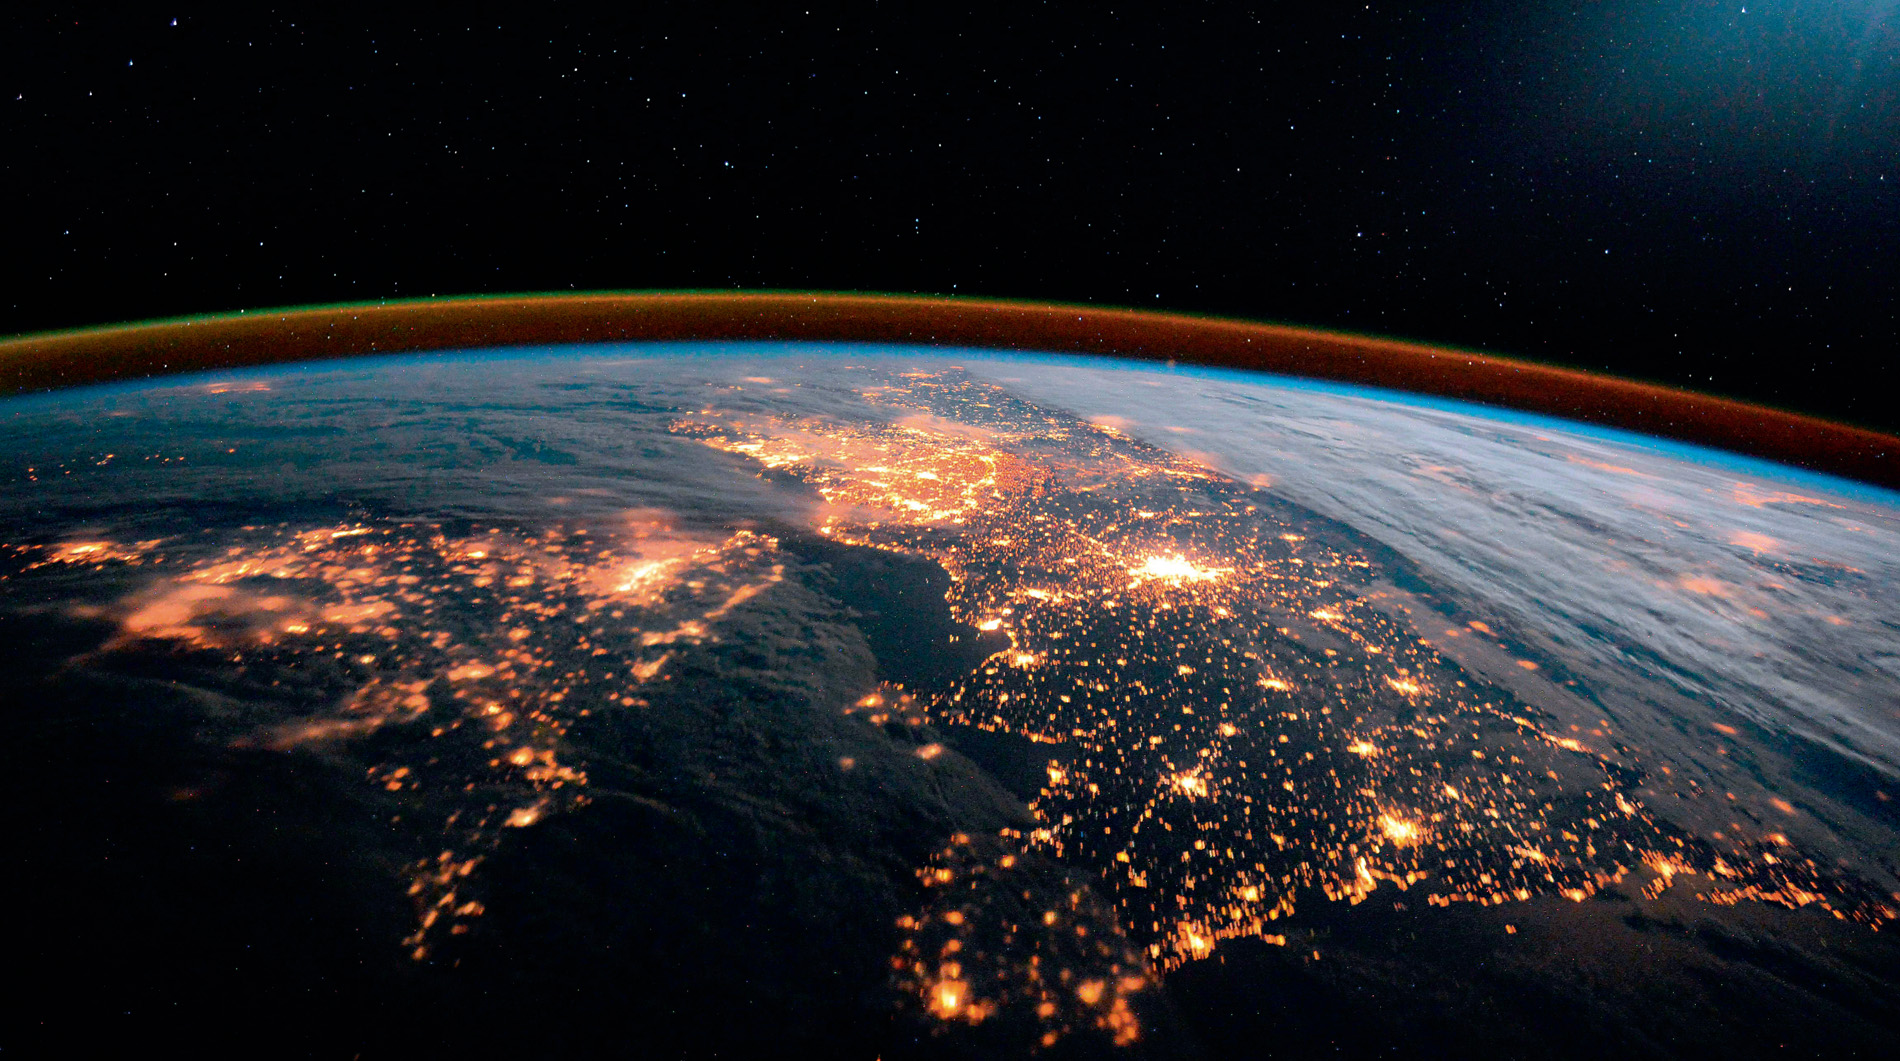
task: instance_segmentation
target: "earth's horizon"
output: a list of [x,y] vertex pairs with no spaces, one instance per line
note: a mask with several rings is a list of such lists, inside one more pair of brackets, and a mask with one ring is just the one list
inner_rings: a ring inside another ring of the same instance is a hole
[[252,309],[0,338],[0,394],[25,394],[87,384],[253,366],[385,354],[634,341],[822,341],[1077,353],[1255,371],[1391,388],[1624,428],[1900,489],[1900,437],[1871,428],[1713,394],[1493,353],[1371,334],[1147,309],[964,296],[814,291],[607,291],[452,296]]

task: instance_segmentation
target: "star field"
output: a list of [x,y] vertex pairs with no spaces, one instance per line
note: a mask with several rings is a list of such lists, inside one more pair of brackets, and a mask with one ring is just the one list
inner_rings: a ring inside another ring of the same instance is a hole
[[426,22],[305,14],[173,12],[122,18],[13,15],[0,39],[0,186],[11,201],[2,332],[244,307],[491,291],[685,287],[867,289],[1057,298],[1287,320],[1490,348],[1793,405],[1893,427],[1856,363],[1900,339],[1900,308],[1881,268],[1895,240],[1900,52],[1890,4],[1848,0],[1826,5],[1373,4],[1297,12],[1206,4],[1156,11],[1045,3],[970,14],[836,6],[608,15],[512,9]]

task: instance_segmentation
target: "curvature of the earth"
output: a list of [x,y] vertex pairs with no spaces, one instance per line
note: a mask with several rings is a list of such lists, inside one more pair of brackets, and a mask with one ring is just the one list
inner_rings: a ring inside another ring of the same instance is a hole
[[15,651],[5,681],[27,961],[53,971],[28,997],[34,1038],[181,1037],[232,1050],[290,1033],[310,1053],[954,1054],[1511,1053],[1527,1056],[1877,1053],[1895,1032],[1900,699],[1900,495],[1673,444],[1387,393],[1270,379],[890,348],[747,345],[564,350],[276,369],[9,400],[0,429],[17,468],[0,501],[0,620]]

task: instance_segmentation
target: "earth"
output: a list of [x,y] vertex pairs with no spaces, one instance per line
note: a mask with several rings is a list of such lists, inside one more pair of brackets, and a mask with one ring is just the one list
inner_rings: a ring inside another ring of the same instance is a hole
[[0,403],[0,590],[12,955],[16,981],[0,1048],[75,1054],[132,1043],[287,1056],[1233,1057],[1238,1056],[1889,1056],[1900,1015],[1900,494],[1743,457],[1476,405],[1284,378],[941,348],[739,343],[594,346],[332,362],[84,388]]

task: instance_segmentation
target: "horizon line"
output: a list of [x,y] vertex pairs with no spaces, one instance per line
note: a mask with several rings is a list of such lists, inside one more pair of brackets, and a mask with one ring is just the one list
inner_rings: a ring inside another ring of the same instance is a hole
[[779,290],[741,291],[700,289],[463,295],[266,308],[83,327],[0,339],[0,395],[20,395],[94,384],[230,368],[386,354],[631,341],[803,340],[885,342],[1168,361],[1369,385],[1540,413],[1698,444],[1900,489],[1900,438],[1852,424],[1667,385],[1490,353],[1369,334],[1172,311],[970,296]]

